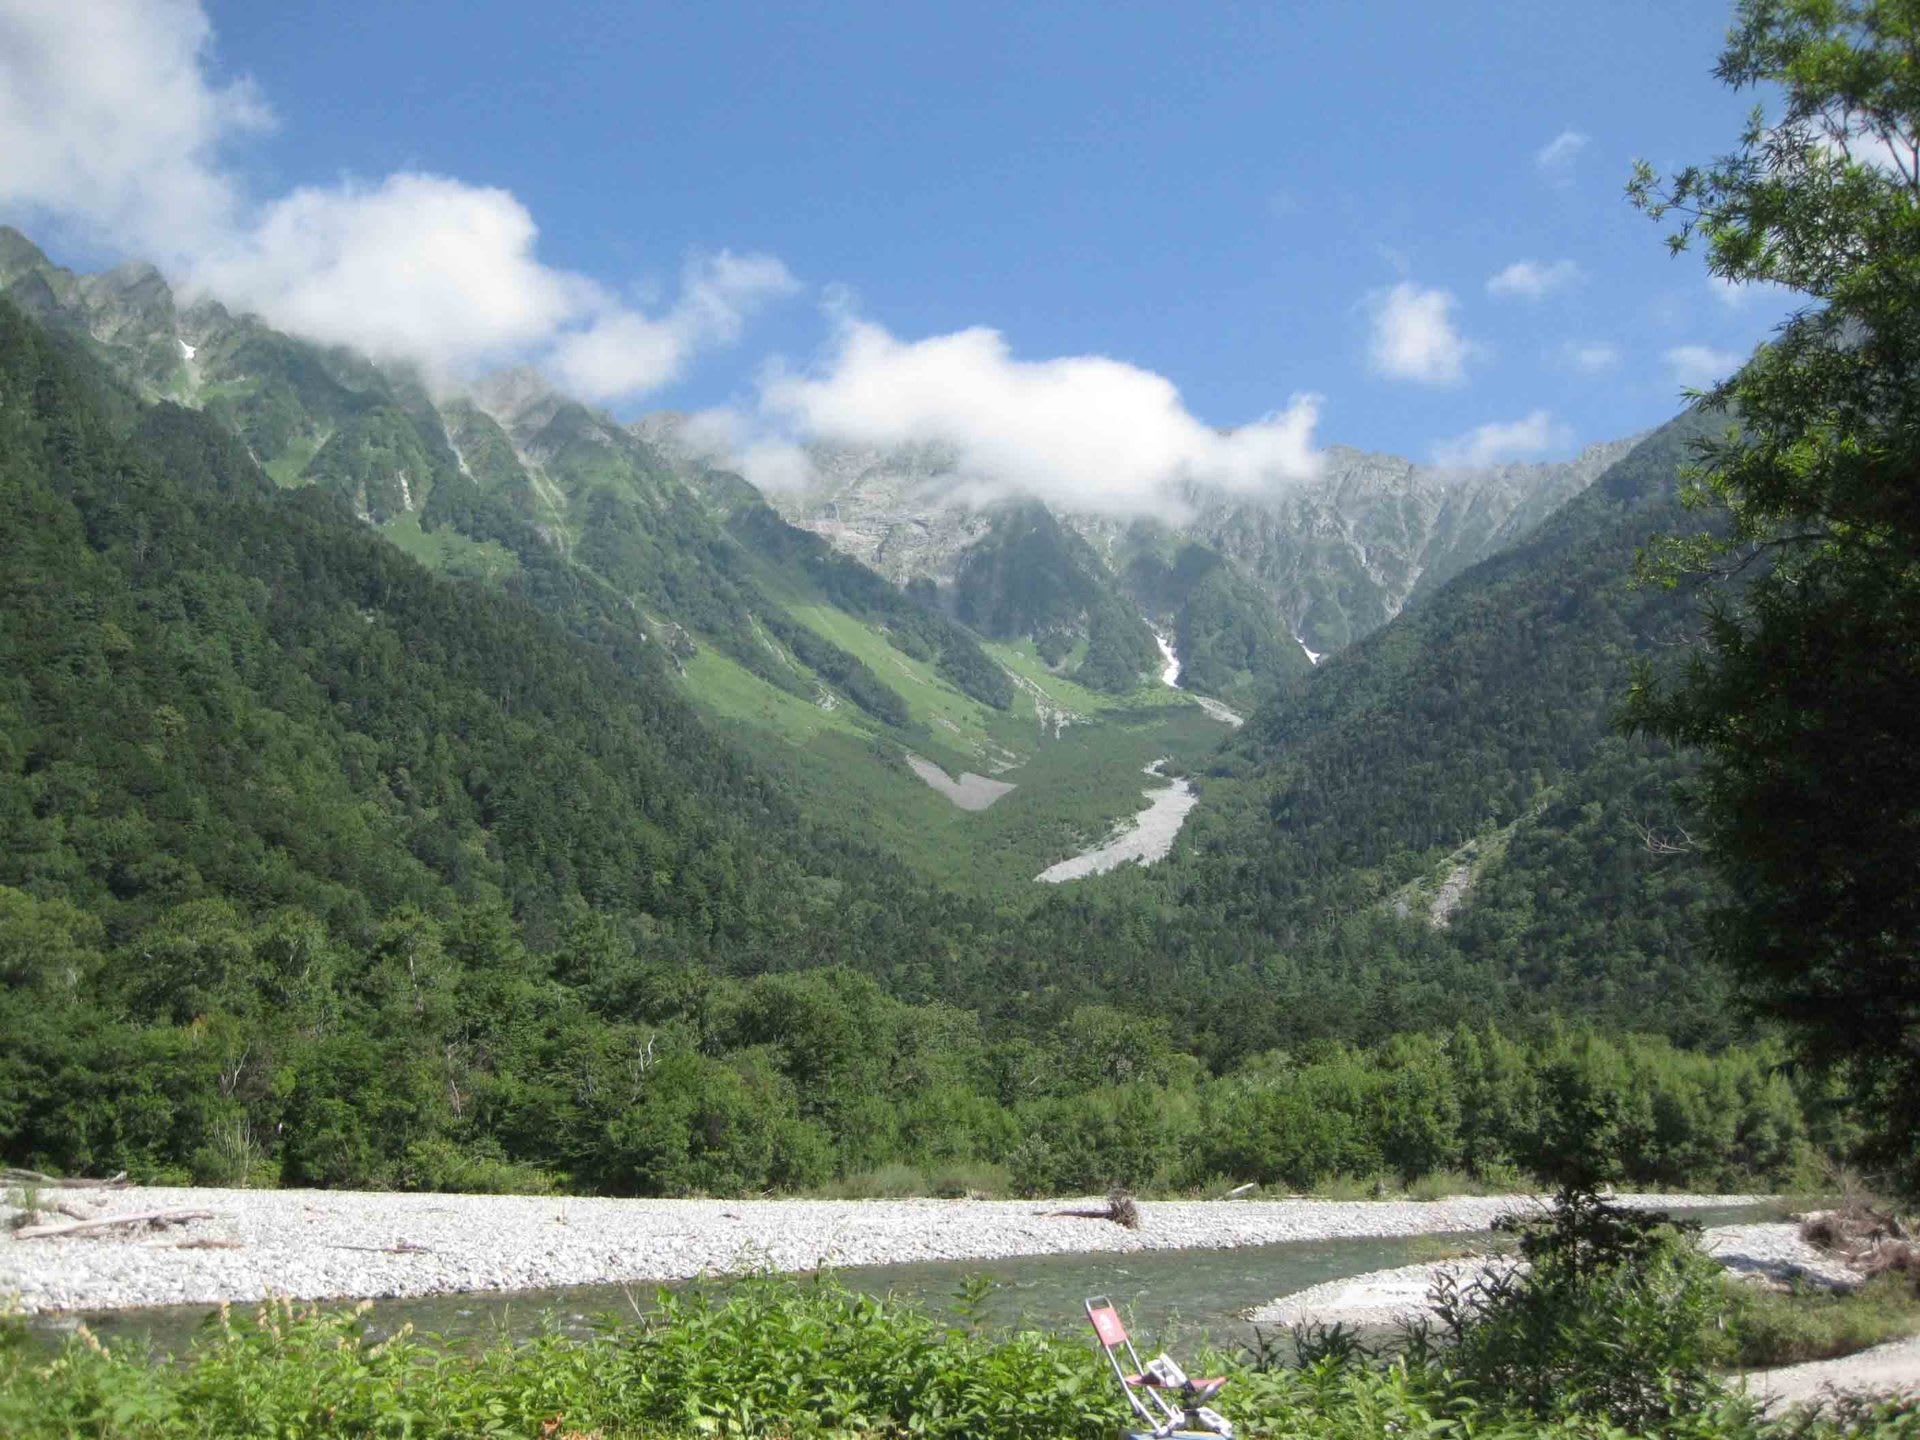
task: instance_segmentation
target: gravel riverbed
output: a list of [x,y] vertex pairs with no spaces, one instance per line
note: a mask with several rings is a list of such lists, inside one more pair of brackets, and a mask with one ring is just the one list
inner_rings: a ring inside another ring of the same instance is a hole
[[[684,1279],[703,1274],[1148,1249],[1215,1248],[1330,1239],[1475,1232],[1530,1201],[1514,1197],[1471,1197],[1428,1202],[1320,1200],[1141,1202],[1142,1228],[1132,1231],[1099,1217],[1104,1202],[1088,1200],[994,1201],[950,1200],[667,1200],[130,1187],[47,1191],[46,1197],[92,1217],[191,1207],[214,1217],[144,1233],[0,1240],[0,1299],[30,1313],[287,1298],[370,1298]],[[1766,1197],[1643,1196],[1630,1203],[1673,1209],[1758,1203]],[[0,1225],[15,1214],[0,1204]]]

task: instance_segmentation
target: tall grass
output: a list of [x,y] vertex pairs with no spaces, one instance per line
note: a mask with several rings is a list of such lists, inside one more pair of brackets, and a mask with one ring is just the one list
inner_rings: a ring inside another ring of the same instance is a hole
[[1729,1280],[1722,1332],[1725,1338],[1725,1363],[1743,1368],[1760,1368],[1835,1358],[1920,1332],[1920,1297],[1910,1276],[1883,1273],[1850,1292],[1799,1291],[1779,1293],[1748,1282]]
[[917,1197],[956,1198],[1004,1198],[1011,1193],[1006,1167],[988,1162],[955,1160],[921,1167],[901,1162],[893,1162],[828,1182],[813,1192],[825,1199],[883,1199]]

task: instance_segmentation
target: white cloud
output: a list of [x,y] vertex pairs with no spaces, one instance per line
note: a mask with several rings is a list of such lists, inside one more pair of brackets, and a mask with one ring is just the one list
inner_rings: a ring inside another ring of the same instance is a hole
[[1590,142],[1590,136],[1569,128],[1561,132],[1535,153],[1534,159],[1536,167],[1548,180],[1557,185],[1565,185],[1571,182],[1573,168],[1578,157]]
[[1434,463],[1448,468],[1474,468],[1539,455],[1551,450],[1571,446],[1572,434],[1566,426],[1556,423],[1548,411],[1540,408],[1520,420],[1484,424],[1463,435],[1440,443],[1434,447]]
[[1382,376],[1435,385],[1458,385],[1465,377],[1465,364],[1473,349],[1455,328],[1451,316],[1456,297],[1444,289],[1424,289],[1410,281],[1403,281],[1390,289],[1374,293],[1368,300],[1371,322],[1369,357],[1373,370]]
[[744,449],[743,465],[756,483],[795,483],[795,444],[811,440],[879,447],[935,445],[955,459],[955,497],[977,504],[1020,493],[1071,509],[1117,514],[1178,513],[1177,489],[1186,481],[1252,491],[1317,474],[1320,459],[1313,445],[1319,397],[1296,394],[1285,409],[1227,431],[1214,430],[1187,411],[1173,383],[1155,373],[1097,355],[1026,361],[1014,358],[999,332],[978,327],[916,341],[901,341],[876,324],[849,317],[842,321],[836,349],[820,373],[801,375],[775,369],[762,380],[761,421],[768,431]]
[[1703,345],[1694,344],[1675,347],[1666,350],[1663,357],[1675,382],[1685,388],[1704,389],[1724,378],[1744,363],[1745,356],[1736,352],[1719,350]]
[[1585,373],[1596,374],[1610,370],[1618,364],[1621,358],[1619,349],[1614,344],[1603,342],[1569,342],[1561,351],[1564,362]]
[[73,223],[92,238],[116,239],[168,260],[229,226],[238,204],[234,185],[219,165],[219,152],[235,139],[268,123],[267,111],[249,81],[213,85],[205,74],[212,46],[211,26],[196,0],[0,0],[0,205]]
[[1510,264],[1487,280],[1486,291],[1495,297],[1537,300],[1555,291],[1576,283],[1584,278],[1584,272],[1574,261],[1566,259],[1545,263],[1524,258]]
[[0,204],[76,226],[100,244],[156,261],[177,281],[257,313],[279,328],[420,365],[434,378],[451,379],[505,361],[540,360],[595,400],[635,394],[675,378],[698,348],[732,342],[755,307],[795,286],[777,259],[723,253],[688,265],[677,303],[652,317],[583,276],[546,265],[537,257],[535,219],[511,193],[443,176],[402,171],[374,181],[346,180],[251,204],[225,155],[235,140],[265,123],[266,109],[248,81],[217,84],[208,74],[214,35],[198,0],[0,0]]
[[381,358],[432,359],[452,366],[501,359],[538,344],[597,301],[595,286],[540,264],[534,253],[536,227],[530,213],[510,193],[433,175],[397,174],[372,187],[349,182],[333,187],[300,189],[264,207],[253,224],[190,262],[190,280],[228,301],[256,311],[274,325],[327,342],[359,345]]
[[783,263],[772,256],[723,253],[690,262],[683,280],[681,298],[671,311],[656,320],[624,307],[604,311],[588,326],[560,337],[549,363],[562,384],[586,399],[601,400],[648,391],[676,377],[697,350],[736,341],[750,315],[768,301],[793,293],[799,286]]

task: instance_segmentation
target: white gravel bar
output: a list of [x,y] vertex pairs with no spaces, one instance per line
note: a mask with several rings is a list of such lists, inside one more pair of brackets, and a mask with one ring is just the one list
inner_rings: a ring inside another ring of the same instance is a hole
[[[1316,1285],[1251,1310],[1246,1317],[1255,1325],[1280,1327],[1305,1323],[1340,1324],[1358,1328],[1384,1328],[1434,1313],[1429,1297],[1434,1282],[1445,1273],[1464,1289],[1496,1266],[1511,1266],[1511,1258],[1472,1256],[1378,1271]],[[1803,1240],[1795,1223],[1764,1223],[1714,1227],[1702,1233],[1701,1246],[1736,1276],[1783,1283],[1802,1278],[1837,1287],[1858,1284],[1859,1276],[1834,1257]]]
[[[92,1217],[192,1207],[216,1216],[148,1233],[0,1240],[0,1303],[33,1313],[261,1299],[378,1298],[684,1279],[704,1274],[1148,1249],[1221,1248],[1312,1240],[1474,1232],[1532,1201],[1522,1197],[1462,1198],[1428,1202],[1320,1200],[1141,1202],[1142,1228],[1132,1231],[1099,1217],[1101,1201],[866,1200],[668,1200],[132,1187],[57,1191],[61,1202]],[[1674,1209],[1759,1203],[1765,1196],[1643,1196],[1630,1203]]]

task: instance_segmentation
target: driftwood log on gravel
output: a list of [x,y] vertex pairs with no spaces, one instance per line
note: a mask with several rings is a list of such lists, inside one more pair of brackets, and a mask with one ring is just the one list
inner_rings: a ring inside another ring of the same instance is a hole
[[0,1169],[0,1183],[45,1188],[120,1188],[127,1184],[127,1174],[124,1170],[107,1179],[92,1179],[81,1177],[55,1177],[31,1170],[16,1168]]
[[189,1220],[216,1219],[216,1212],[190,1207],[107,1216],[61,1224],[25,1227],[13,1233],[16,1241],[90,1234],[118,1227],[135,1227],[150,1224],[161,1225],[185,1223]]

